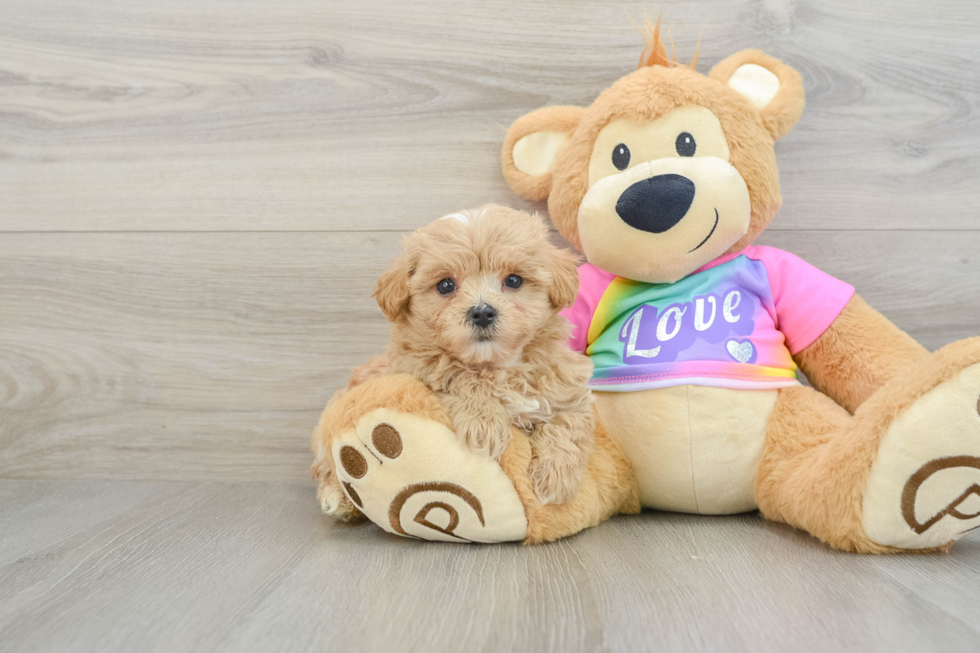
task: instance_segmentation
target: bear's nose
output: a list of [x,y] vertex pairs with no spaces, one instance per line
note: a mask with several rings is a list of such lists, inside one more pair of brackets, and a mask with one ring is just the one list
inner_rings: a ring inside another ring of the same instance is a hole
[[633,184],[622,193],[616,205],[617,214],[629,225],[645,232],[660,233],[667,231],[683,219],[692,204],[695,194],[695,185],[689,178],[676,174],[663,174],[642,180]]
[[476,326],[482,328],[486,328],[492,324],[496,317],[496,310],[491,306],[487,304],[480,305],[471,307],[468,312],[468,316],[471,322]]

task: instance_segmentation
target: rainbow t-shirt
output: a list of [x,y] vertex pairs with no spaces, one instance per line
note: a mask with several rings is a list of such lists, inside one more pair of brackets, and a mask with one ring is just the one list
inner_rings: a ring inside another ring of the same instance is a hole
[[595,366],[590,385],[596,391],[633,391],[677,385],[699,385],[747,389],[768,389],[797,385],[797,367],[792,357],[817,339],[833,322],[853,295],[855,288],[824,273],[788,252],[766,246],[751,246],[739,253],[723,256],[673,284],[653,284],[621,279],[590,264],[579,267],[580,289],[575,303],[563,313],[573,324],[571,347],[590,356]]

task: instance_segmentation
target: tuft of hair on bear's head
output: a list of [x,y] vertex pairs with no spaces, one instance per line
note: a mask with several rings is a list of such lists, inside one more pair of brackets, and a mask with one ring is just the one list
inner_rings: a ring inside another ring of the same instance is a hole
[[699,37],[693,57],[689,64],[684,64],[678,61],[676,51],[673,40],[668,29],[668,38],[671,48],[671,55],[667,52],[666,47],[661,35],[662,14],[660,14],[655,24],[650,20],[649,16],[645,16],[643,25],[638,24],[631,19],[631,21],[644,40],[645,46],[638,63],[637,69],[658,65],[668,67],[685,66],[695,71],[698,59],[701,37]]

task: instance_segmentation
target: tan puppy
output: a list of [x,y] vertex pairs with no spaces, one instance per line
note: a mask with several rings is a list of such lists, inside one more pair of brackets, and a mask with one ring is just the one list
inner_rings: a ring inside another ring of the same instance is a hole
[[509,443],[511,424],[529,433],[534,451],[531,474],[539,500],[545,503],[563,503],[574,497],[593,447],[595,423],[587,384],[593,367],[590,360],[568,349],[569,324],[558,312],[575,300],[578,283],[575,255],[550,245],[546,225],[537,217],[504,207],[491,205],[450,215],[411,234],[405,241],[405,251],[379,280],[374,296],[393,326],[387,356],[391,371],[413,374],[439,394],[459,436],[471,447],[498,459]]
[[[569,323],[558,313],[575,299],[578,283],[575,256],[548,243],[546,225],[537,217],[503,207],[490,205],[449,215],[407,236],[403,252],[379,279],[374,295],[393,327],[386,358],[376,357],[353,372],[352,386],[385,372],[413,374],[438,393],[459,435],[470,447],[498,459],[509,443],[512,425],[529,433],[534,453],[530,472],[541,503],[563,503],[574,497],[593,447],[595,423],[587,383],[593,369],[590,360],[568,349]],[[330,491],[332,513],[344,518],[354,511],[337,486]]]

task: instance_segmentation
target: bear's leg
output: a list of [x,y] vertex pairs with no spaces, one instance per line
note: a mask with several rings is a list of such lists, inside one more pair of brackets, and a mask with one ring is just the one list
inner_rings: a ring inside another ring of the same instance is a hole
[[910,550],[947,549],[958,536],[980,525],[980,338],[949,345],[922,362],[895,376],[861,404],[852,416],[824,395],[810,388],[796,387],[781,391],[769,423],[767,439],[756,482],[757,501],[764,516],[796,526],[843,550],[880,553]]
[[854,418],[828,397],[809,387],[799,386],[781,390],[769,422],[766,440],[756,479],[756,500],[763,515],[772,520],[783,522],[806,531],[837,548],[862,552],[876,551],[877,547],[866,539],[861,524],[860,495],[863,488],[860,469],[870,467],[870,459],[856,465],[854,448],[847,445],[846,436],[853,426]]
[[[518,540],[534,543],[558,539],[596,524],[619,512],[639,512],[638,491],[635,476],[627,458],[598,423],[596,430],[596,442],[581,485],[573,500],[561,505],[541,505],[535,497],[529,469],[533,450],[527,436],[515,429],[511,443],[499,462],[466,447],[452,430],[451,423],[435,394],[418,380],[406,375],[383,375],[368,380],[335,397],[326,408],[313,435],[314,477],[320,481],[319,500],[326,512],[342,517],[362,514],[389,532],[408,537],[451,542],[496,542]],[[349,505],[339,511],[335,509],[341,500]]]

